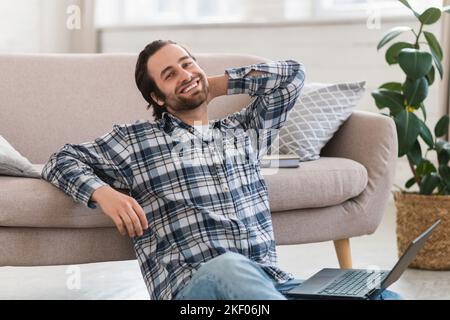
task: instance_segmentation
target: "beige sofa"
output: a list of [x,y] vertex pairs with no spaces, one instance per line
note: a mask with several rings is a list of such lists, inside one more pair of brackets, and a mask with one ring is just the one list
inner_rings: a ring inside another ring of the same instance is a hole
[[[121,54],[89,54],[85,55],[0,55],[0,132],[13,146],[33,163],[44,164],[51,154],[67,143],[79,143],[93,139],[109,131],[114,123],[133,123],[139,119],[152,119],[151,114],[134,84],[135,55]],[[320,160],[304,163],[297,169],[280,169],[277,174],[264,173],[267,182],[277,244],[299,244],[334,240],[341,267],[351,267],[349,238],[373,233],[380,223],[389,195],[394,173],[397,150],[395,125],[390,118],[372,113],[355,112],[324,149]],[[0,176],[0,266],[19,266],[73,264],[130,259],[135,258],[130,239],[119,234],[110,220],[98,208],[94,210],[83,206],[45,180]],[[197,54],[198,62],[209,75],[222,73],[226,67],[239,66],[268,60],[258,57],[245,55]],[[248,103],[250,98],[245,95],[219,97],[210,104],[210,118],[217,118],[240,109]]]

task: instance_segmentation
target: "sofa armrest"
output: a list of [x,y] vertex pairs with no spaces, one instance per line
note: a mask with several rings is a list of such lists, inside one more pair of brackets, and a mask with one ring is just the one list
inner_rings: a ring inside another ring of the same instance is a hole
[[348,158],[356,161],[362,164],[368,170],[368,184],[365,190],[357,197],[349,201],[354,201],[361,207],[366,219],[364,224],[366,227],[365,233],[370,234],[374,232],[378,226],[380,222],[390,195],[391,188],[394,180],[398,150],[396,127],[394,121],[389,117],[375,113],[360,111],[354,111],[347,121],[345,122],[334,136],[323,149],[321,153],[322,156]]

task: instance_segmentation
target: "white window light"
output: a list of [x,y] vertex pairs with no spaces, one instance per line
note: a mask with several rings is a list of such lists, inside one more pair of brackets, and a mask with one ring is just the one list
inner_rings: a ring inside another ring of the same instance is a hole
[[[370,11],[376,10],[380,10],[380,12],[387,16],[404,16],[412,13],[402,4],[397,0],[317,0],[315,7],[315,16],[320,17],[324,17],[359,16],[363,15]],[[435,6],[439,7],[442,6],[442,0],[410,0],[409,3],[419,12],[430,6]]]
[[[269,22],[275,20],[284,19],[288,21],[303,20],[312,20],[343,19],[355,17],[364,17],[378,9],[383,16],[407,16],[411,14],[408,9],[396,0],[271,0],[263,5],[257,0],[96,0],[96,23],[97,27],[135,25],[149,25],[195,23],[219,23],[265,21]],[[442,0],[410,0],[411,5],[420,12],[429,6],[442,6]],[[281,12],[281,15],[274,14],[274,11]],[[257,13],[252,14],[256,9]]]
[[96,0],[96,23],[97,27],[113,26],[136,25],[173,24],[194,23],[229,22],[240,21],[242,12],[239,0],[138,0]]

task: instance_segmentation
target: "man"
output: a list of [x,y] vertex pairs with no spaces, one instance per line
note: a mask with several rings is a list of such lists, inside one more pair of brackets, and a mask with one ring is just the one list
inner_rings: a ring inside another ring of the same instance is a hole
[[[152,299],[285,299],[281,292],[298,284],[298,280],[278,267],[266,186],[261,174],[259,162],[299,96],[304,83],[305,73],[302,65],[292,60],[257,64],[243,67],[226,69],[222,75],[208,77],[188,51],[174,42],[158,40],[145,47],[138,57],[135,75],[137,87],[153,110],[156,121],[114,126],[112,131],[93,141],[78,145],[68,144],[51,156],[41,176],[78,201],[94,209],[96,202],[105,214],[113,220],[122,235],[128,234],[132,239],[143,276]],[[251,104],[243,110],[216,121],[208,121],[208,103],[217,96],[246,93],[253,97]],[[127,190],[129,196],[114,189]]]

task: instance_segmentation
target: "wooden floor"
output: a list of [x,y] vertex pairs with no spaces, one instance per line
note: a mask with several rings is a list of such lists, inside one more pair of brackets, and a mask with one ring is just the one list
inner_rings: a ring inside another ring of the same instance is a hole
[[[148,299],[148,295],[140,273],[137,261],[125,261],[121,262],[89,264],[77,266],[61,266],[22,268],[0,267],[0,299]],[[374,268],[389,269],[397,262],[395,235],[395,210],[391,201],[382,222],[375,234],[351,240],[354,268]],[[284,269],[303,279],[310,276],[320,269],[326,267],[339,267],[332,242],[292,246],[278,246],[279,265]],[[406,299],[450,299],[450,271],[436,272],[409,269],[390,289],[399,293]]]

